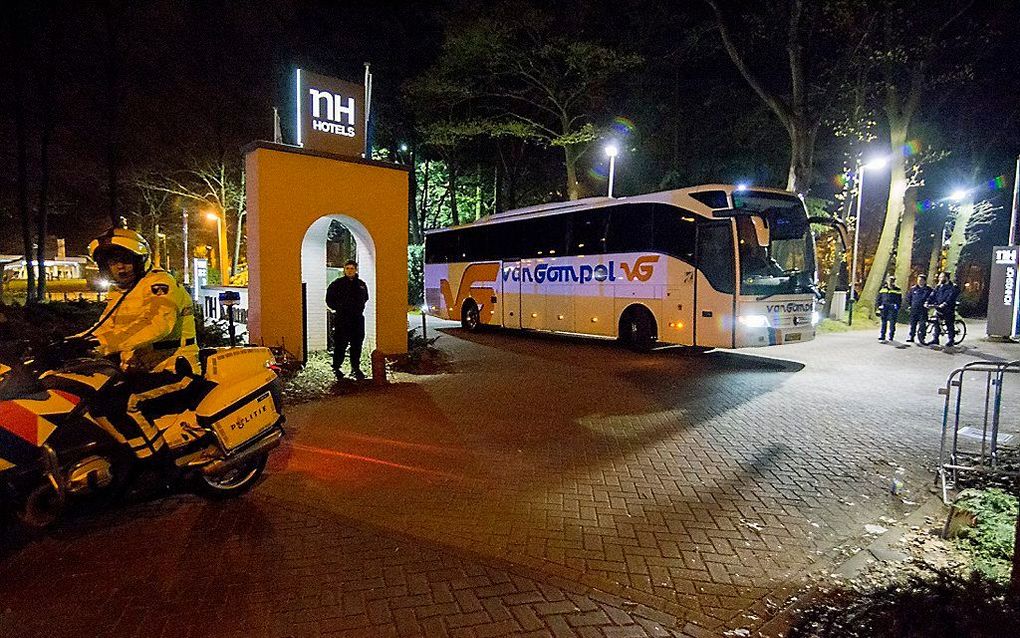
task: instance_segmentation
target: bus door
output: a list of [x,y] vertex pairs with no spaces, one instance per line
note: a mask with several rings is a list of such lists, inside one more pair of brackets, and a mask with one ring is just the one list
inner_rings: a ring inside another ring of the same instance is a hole
[[695,346],[734,348],[736,273],[736,255],[734,242],[733,221],[727,219],[699,223],[697,229],[697,247],[695,285]]
[[521,328],[521,261],[503,261],[501,274],[502,290],[500,307],[502,311],[502,326],[509,328]]

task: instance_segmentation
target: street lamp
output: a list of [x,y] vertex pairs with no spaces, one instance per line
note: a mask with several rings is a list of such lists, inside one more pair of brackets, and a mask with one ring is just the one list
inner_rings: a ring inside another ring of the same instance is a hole
[[216,226],[216,234],[219,238],[219,245],[216,249],[219,254],[219,286],[225,286],[231,283],[231,266],[226,256],[226,226],[223,222],[223,218],[219,213],[214,210],[207,210],[204,217],[212,222],[215,218]]
[[619,153],[619,149],[615,143],[610,143],[605,148],[605,153],[610,161],[608,181],[608,197],[613,198],[613,193],[615,173],[615,159]]
[[857,198],[852,265],[850,273],[850,291],[851,297],[848,324],[853,325],[853,313],[857,295],[856,287],[858,255],[863,191],[864,185],[864,175],[867,170],[873,170],[883,168],[888,162],[888,156],[873,159],[862,165],[858,159],[855,175],[857,183]]
[[184,282],[185,286],[189,285],[190,281],[189,246],[188,211],[186,207],[182,207],[182,226],[183,254],[182,253]]

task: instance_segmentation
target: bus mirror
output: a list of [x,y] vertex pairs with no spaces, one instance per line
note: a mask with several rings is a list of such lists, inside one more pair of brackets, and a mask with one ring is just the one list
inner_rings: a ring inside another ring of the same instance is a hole
[[848,250],[849,246],[847,226],[842,220],[830,217],[819,217],[818,216],[808,218],[808,224],[818,224],[830,227],[837,233],[844,252]]
[[753,226],[755,230],[756,238],[758,245],[762,247],[767,247],[769,244],[770,233],[765,221],[762,217],[756,215],[750,217]]

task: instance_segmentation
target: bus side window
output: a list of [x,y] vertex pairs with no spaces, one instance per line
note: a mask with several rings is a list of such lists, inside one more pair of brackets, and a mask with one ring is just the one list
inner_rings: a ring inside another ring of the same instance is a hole
[[697,267],[708,280],[713,289],[723,293],[733,294],[735,290],[735,257],[733,249],[733,241],[730,221],[707,222],[698,225],[697,244]]
[[605,253],[606,234],[608,217],[608,209],[593,209],[595,210],[578,211],[568,215],[571,219],[571,233],[570,248],[568,255],[595,255]]
[[673,206],[656,204],[654,214],[654,247],[656,251],[675,257],[693,265],[694,261],[696,230],[695,216],[691,213]]
[[606,246],[606,253],[644,252],[652,249],[653,206],[644,204],[614,206],[610,210]]
[[459,255],[457,254],[458,240],[458,233],[454,232],[440,232],[442,233],[431,234],[426,238],[425,245],[425,263],[448,263],[455,260]]
[[552,215],[548,216],[530,219],[520,222],[522,226],[522,257],[528,258],[543,257],[558,257],[566,254],[568,225],[568,218],[563,215]]

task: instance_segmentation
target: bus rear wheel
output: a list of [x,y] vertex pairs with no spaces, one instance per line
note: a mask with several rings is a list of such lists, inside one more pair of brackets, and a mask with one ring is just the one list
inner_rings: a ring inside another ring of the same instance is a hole
[[627,310],[621,319],[620,326],[620,339],[632,350],[638,352],[648,352],[654,347],[657,337],[655,322],[649,311],[643,308],[638,307]]
[[480,324],[480,311],[475,301],[468,299],[462,308],[461,319],[462,328],[468,331],[473,332],[479,330]]

